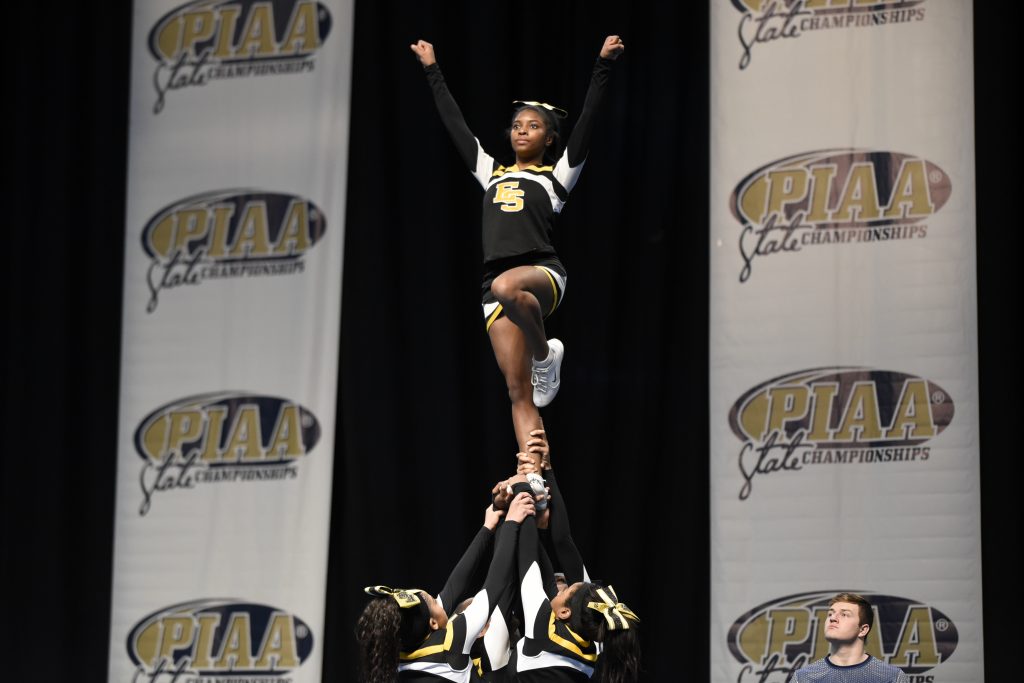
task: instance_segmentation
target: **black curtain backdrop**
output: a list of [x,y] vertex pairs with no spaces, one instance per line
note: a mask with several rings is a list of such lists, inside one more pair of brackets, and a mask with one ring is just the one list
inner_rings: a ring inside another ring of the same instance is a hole
[[[706,3],[528,3],[359,1],[355,16],[353,102],[347,210],[340,386],[323,656],[325,681],[354,681],[353,623],[364,602],[360,587],[375,582],[437,588],[481,521],[490,485],[513,471],[515,446],[507,399],[479,317],[479,189],[453,151],[409,43],[429,39],[471,127],[489,150],[503,151],[511,99],[541,99],[563,105],[575,122],[601,40],[609,33],[622,34],[628,50],[615,69],[586,168],[563,214],[557,245],[571,275],[564,307],[550,320],[549,333],[566,341],[565,387],[544,415],[578,543],[594,575],[610,581],[642,617],[647,681],[708,680],[709,561],[707,359],[708,281],[708,13]],[[13,212],[5,223],[4,435],[8,437],[3,469],[3,566],[8,604],[1,643],[13,665],[5,680],[106,680],[109,641],[123,265],[125,250],[125,205],[131,5],[121,1],[78,4],[44,13],[13,4],[14,40],[4,41],[8,73],[5,197]],[[1020,135],[1006,96],[1014,57],[1009,17],[975,12],[975,38],[982,517],[986,668],[993,679],[1012,646],[1000,613],[1002,594],[1015,588],[1017,573],[1005,558],[1019,543],[1014,470],[1020,365],[1011,327],[1018,311],[1013,274],[1020,242],[1012,211]]]

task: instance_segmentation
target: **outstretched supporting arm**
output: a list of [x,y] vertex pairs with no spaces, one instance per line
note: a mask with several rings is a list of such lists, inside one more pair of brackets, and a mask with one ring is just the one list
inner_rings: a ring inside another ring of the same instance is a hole
[[485,509],[485,522],[452,571],[444,587],[438,596],[438,600],[449,616],[453,613],[458,604],[479,587],[478,581],[474,581],[474,577],[478,578],[481,569],[490,555],[495,530],[504,512],[495,510],[491,505]]
[[518,454],[519,465],[517,470],[523,474],[533,472],[542,473],[550,495],[550,520],[548,526],[548,538],[551,546],[552,562],[556,568],[564,573],[566,584],[571,584],[581,581],[590,581],[583,559],[573,540],[566,503],[561,493],[551,462],[550,451],[544,430],[534,430],[530,435],[530,439],[527,443],[528,452]]
[[483,589],[478,592],[469,606],[462,615],[466,620],[466,629],[467,637],[462,650],[464,654],[468,654],[476,637],[484,627],[502,593],[510,590],[514,574],[515,555],[520,527],[524,521],[535,514],[533,502],[529,495],[521,494],[511,503],[506,521],[498,531],[498,540]]

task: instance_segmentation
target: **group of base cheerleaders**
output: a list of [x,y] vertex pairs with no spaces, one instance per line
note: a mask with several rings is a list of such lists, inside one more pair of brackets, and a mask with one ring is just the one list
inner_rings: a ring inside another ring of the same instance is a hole
[[595,114],[604,95],[612,63],[625,50],[622,40],[613,34],[603,41],[581,112],[563,150],[559,128],[566,112],[543,102],[517,101],[507,135],[516,160],[506,167],[489,155],[470,131],[442,76],[431,44],[421,40],[409,46],[424,68],[439,114],[464,162],[484,189],[482,233],[484,260],[482,303],[485,327],[508,390],[518,448],[516,475],[493,486],[483,524],[436,597],[421,588],[366,587],[372,597],[357,622],[356,633],[360,648],[362,680],[368,683],[400,681],[601,681],[623,683],[636,681],[640,671],[639,618],[619,598],[612,586],[591,581],[571,534],[567,509],[556,479],[539,409],[549,404],[558,392],[564,346],[556,339],[547,339],[543,320],[560,305],[568,277],[551,243],[555,221],[582,171]]

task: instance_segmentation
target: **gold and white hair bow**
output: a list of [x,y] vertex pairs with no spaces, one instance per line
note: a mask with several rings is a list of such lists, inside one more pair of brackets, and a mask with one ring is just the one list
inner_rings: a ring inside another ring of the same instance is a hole
[[551,112],[560,118],[565,118],[569,115],[567,111],[544,102],[532,101],[517,100],[512,103],[515,105],[523,105],[533,107],[539,107]]
[[397,601],[400,608],[414,607],[423,601],[419,594],[423,590],[416,588],[408,588],[396,589],[381,585],[364,587],[364,592],[375,597],[390,597]]
[[630,621],[637,622],[641,621],[638,616],[623,603],[619,602],[613,588],[610,586],[597,588],[597,593],[603,602],[589,602],[586,606],[601,613],[607,621],[609,630],[630,629]]

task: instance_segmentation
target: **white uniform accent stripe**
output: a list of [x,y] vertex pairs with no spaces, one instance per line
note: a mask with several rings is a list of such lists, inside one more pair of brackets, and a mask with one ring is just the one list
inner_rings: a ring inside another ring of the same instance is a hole
[[463,654],[469,654],[473,643],[486,624],[491,608],[486,590],[482,589],[475,595],[471,604],[467,607],[462,616],[466,621],[466,635],[465,642],[463,646]]
[[505,617],[502,613],[500,607],[496,606],[491,617],[487,632],[483,637],[484,645],[492,670],[496,670],[505,666],[510,658],[510,651],[509,634]]
[[518,672],[555,667],[569,667],[581,672],[589,677],[593,675],[594,667],[572,658],[542,650],[536,656],[528,656],[524,654],[523,647],[525,639],[521,639],[517,644],[518,656],[516,666]]
[[524,611],[525,630],[523,635],[534,640],[537,637],[534,632],[535,621],[542,602],[548,600],[543,588],[543,584],[538,563],[533,561],[523,578],[521,588],[521,595]]
[[542,269],[546,272],[555,280],[559,291],[558,300],[556,303],[560,303],[565,291],[567,280],[551,268],[541,265],[535,266]]
[[412,670],[426,672],[457,683],[468,683],[471,679],[473,665],[471,660],[464,670],[457,671],[453,671],[448,663],[438,662],[413,662],[401,663],[398,668],[399,671],[406,670]]
[[555,166],[553,173],[556,180],[564,187],[567,192],[571,192],[579,177],[585,162],[581,162],[578,166],[574,167],[569,166],[567,154],[563,154],[559,159]]
[[490,178],[494,168],[494,158],[485,152],[480,144],[478,139],[474,138],[477,145],[477,153],[476,166],[473,175],[486,191]]

